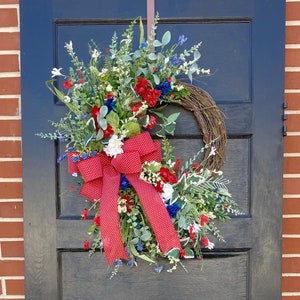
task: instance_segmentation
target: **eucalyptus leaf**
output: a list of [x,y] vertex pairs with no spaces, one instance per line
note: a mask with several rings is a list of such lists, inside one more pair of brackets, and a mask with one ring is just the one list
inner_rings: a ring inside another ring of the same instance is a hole
[[107,120],[105,119],[98,119],[98,123],[100,127],[104,130],[108,129],[107,128]]
[[133,59],[137,59],[141,57],[141,55],[140,50],[136,50],[133,54]]
[[103,139],[104,134],[102,130],[100,129],[99,129],[97,134],[96,137],[97,142],[98,141],[102,139]]
[[200,52],[197,50],[195,50],[194,53],[194,60],[199,60],[201,56]]
[[149,59],[152,60],[156,60],[157,58],[156,54],[154,53],[150,53],[148,56]]
[[166,31],[163,36],[162,39],[162,43],[164,46],[168,44],[169,43],[171,39],[171,35],[170,31]]
[[146,230],[141,236],[140,238],[142,241],[146,241],[150,240],[152,235],[151,235],[150,231]]
[[153,45],[154,47],[158,47],[162,46],[162,43],[158,40],[154,40]]
[[127,61],[131,61],[132,59],[133,58],[129,55],[123,55],[122,57],[122,61],[126,62]]
[[100,118],[104,118],[108,112],[108,107],[105,105],[104,105],[100,107],[99,116]]
[[155,74],[153,74],[153,78],[156,85],[159,85],[160,84],[160,80],[158,76]]
[[172,123],[176,121],[180,114],[180,112],[176,112],[178,113],[174,113],[172,114],[167,117],[167,124],[168,124]]

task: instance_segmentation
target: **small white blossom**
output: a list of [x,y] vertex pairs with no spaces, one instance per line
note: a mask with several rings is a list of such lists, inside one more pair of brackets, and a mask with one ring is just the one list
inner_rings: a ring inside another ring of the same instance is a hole
[[208,157],[213,156],[216,154],[216,149],[217,151],[216,147],[212,146]]
[[70,103],[71,102],[71,98],[70,97],[66,95],[65,97],[64,95],[64,102],[66,103]]
[[51,78],[58,76],[65,76],[60,72],[62,69],[63,68],[56,69],[58,68],[53,68],[51,72],[52,74]]
[[92,58],[96,59],[100,56],[100,52],[96,49],[94,49],[92,54]]
[[214,248],[215,244],[209,241],[208,240],[208,245],[205,247],[211,250]]
[[107,87],[106,88],[107,93],[108,92],[112,92],[112,87],[109,83]]
[[65,48],[69,51],[73,52],[73,44],[71,40],[69,43],[65,43]]
[[104,150],[107,155],[115,158],[117,155],[123,153],[123,148],[122,150],[123,143],[120,138],[119,139],[117,135],[113,135],[109,140],[108,145],[104,147]]
[[172,197],[174,190],[172,185],[168,183],[165,183],[163,186],[163,193],[160,194],[160,195],[164,202],[166,202],[170,200],[171,202],[172,198]]

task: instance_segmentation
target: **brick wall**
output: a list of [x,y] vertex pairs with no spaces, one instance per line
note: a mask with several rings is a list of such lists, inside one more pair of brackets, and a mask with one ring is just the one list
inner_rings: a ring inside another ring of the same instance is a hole
[[0,0],[0,299],[13,299],[15,300],[24,299],[24,262],[23,239],[22,196],[21,139],[21,121],[20,98],[20,53],[19,0]]
[[[11,299],[15,300],[24,299],[24,264],[23,241],[22,196],[21,151],[20,85],[19,0],[0,0],[0,144],[0,299]],[[286,110],[287,118],[286,123],[288,130],[284,146],[284,184],[283,207],[283,253],[282,257],[283,267],[282,281],[283,285],[282,300],[300,300],[300,294],[300,152],[300,0],[287,0],[286,47],[286,65],[285,102],[289,105]]]
[[300,1],[286,0],[286,59],[285,64],[286,68],[285,73],[285,101],[289,107],[285,111],[287,118],[286,124],[288,130],[284,145],[284,173],[283,218],[283,243],[282,266],[282,300],[300,300]]

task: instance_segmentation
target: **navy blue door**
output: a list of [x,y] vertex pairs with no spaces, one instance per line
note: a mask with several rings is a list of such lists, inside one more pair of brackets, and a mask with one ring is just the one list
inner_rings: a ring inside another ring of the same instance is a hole
[[[104,50],[114,31],[122,33],[128,21],[140,15],[146,19],[147,13],[147,0],[111,1],[22,0],[21,5],[23,161],[26,267],[26,300],[54,299],[207,299],[251,299],[256,300],[281,299],[281,241],[282,117],[284,56],[284,33],[285,1],[251,0],[218,0],[212,1],[196,0],[176,1],[172,0],[156,1],[154,9],[160,13],[161,21],[159,32],[163,32],[168,28],[175,37],[181,34],[188,36],[187,47],[200,40],[204,43],[201,49],[203,65],[212,70],[212,75],[193,83],[209,92],[226,116],[228,140],[224,173],[232,182],[230,189],[244,214],[219,227],[227,243],[217,245],[215,250],[206,254],[202,272],[197,261],[190,260],[185,263],[189,273],[182,270],[172,273],[155,274],[147,264],[140,264],[137,270],[123,271],[115,280],[107,280],[106,260],[102,254],[97,254],[91,258],[82,250],[82,243],[85,238],[86,225],[79,220],[84,203],[73,196],[60,197],[59,191],[68,190],[69,180],[65,168],[55,165],[59,145],[35,136],[37,132],[48,132],[53,130],[47,120],[57,120],[64,112],[64,107],[56,103],[43,83],[49,78],[52,67],[67,67],[64,43],[71,40],[79,56],[87,51],[86,46],[89,40],[94,39]],[[188,155],[199,146],[199,131],[192,115],[185,111],[178,124],[177,133],[178,145],[189,145],[178,149]],[[186,132],[186,123],[191,124],[191,132]],[[148,1],[150,7],[154,1]]]

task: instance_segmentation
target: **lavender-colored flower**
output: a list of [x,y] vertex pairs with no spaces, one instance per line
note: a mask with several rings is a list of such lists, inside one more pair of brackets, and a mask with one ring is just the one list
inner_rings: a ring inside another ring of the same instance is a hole
[[135,266],[135,262],[134,259],[132,259],[128,261],[127,264],[129,267],[134,267]]
[[67,156],[66,154],[62,154],[64,155],[60,155],[57,159],[57,163],[59,163],[64,160]]
[[162,269],[163,271],[163,266],[156,265],[154,268],[154,271],[157,273],[161,273]]
[[113,264],[114,264],[114,266],[122,267],[123,265],[123,264],[122,260],[118,259],[116,259]]
[[86,118],[90,115],[86,113],[81,116],[80,117],[81,120],[87,119]]
[[137,252],[138,251],[142,251],[143,249],[143,243],[139,241],[136,245]]
[[173,66],[179,65],[183,62],[182,61],[177,55],[176,53],[175,55],[174,55],[171,57],[170,62]]
[[187,36],[186,38],[184,35],[180,35],[178,39],[178,45],[182,46],[187,40]]
[[57,137],[57,138],[59,142],[63,142],[67,140],[68,139],[64,136],[61,135]]

